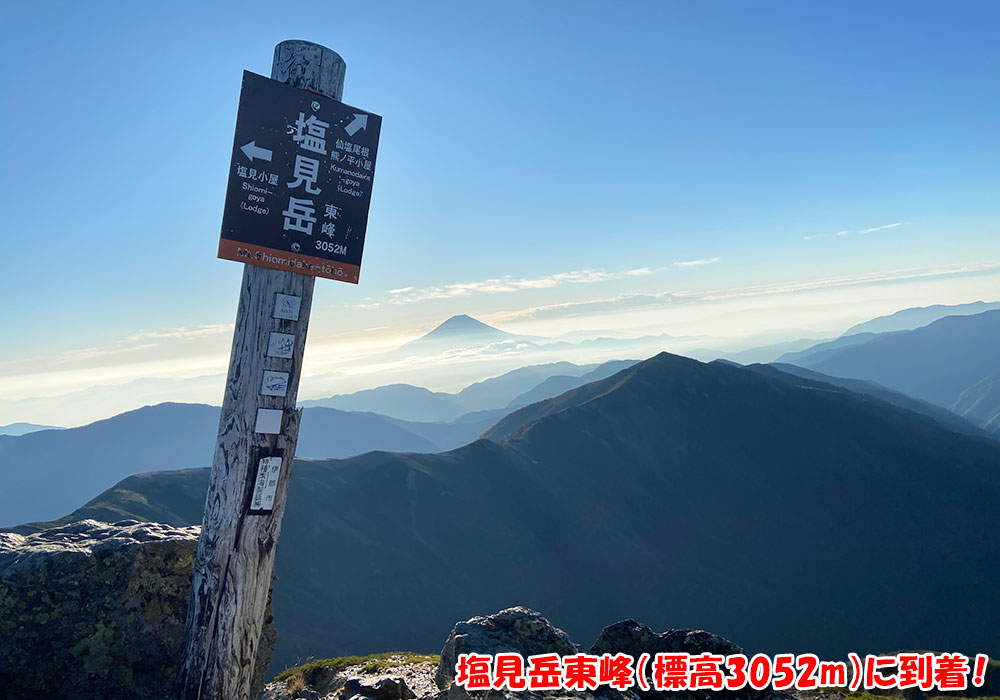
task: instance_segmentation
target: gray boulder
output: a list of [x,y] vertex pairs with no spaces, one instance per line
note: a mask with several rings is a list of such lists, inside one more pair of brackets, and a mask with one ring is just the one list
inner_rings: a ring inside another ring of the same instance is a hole
[[[177,528],[159,524],[122,521],[112,525],[86,520],[24,536],[8,532],[0,533],[0,691],[6,697],[72,698],[76,700],[157,700],[170,698],[183,634],[199,528]],[[271,655],[275,635],[269,614],[258,653],[255,694],[263,685],[263,675]]]
[[720,636],[701,630],[672,629],[661,633],[655,633],[652,629],[633,620],[629,619],[604,628],[590,649],[591,654],[618,653],[625,653],[637,658],[643,653],[648,653],[653,656],[658,653],[675,653],[686,652],[693,655],[707,652],[720,655],[741,654],[745,651],[736,644]]
[[[644,653],[649,654],[651,659],[658,653],[687,653],[693,655],[708,653],[725,656],[746,653],[740,646],[723,637],[701,630],[672,629],[658,634],[647,626],[630,619],[603,628],[590,650],[591,655],[625,653],[637,659]],[[636,686],[635,692],[643,700],[710,700],[714,699],[743,700],[795,700],[792,696],[766,689],[762,692],[749,687],[736,691],[718,691],[708,690],[663,692],[654,690],[644,691]],[[652,662],[649,663],[646,674],[652,685]]]
[[513,607],[485,617],[475,617],[454,626],[442,650],[440,663],[434,680],[441,691],[434,700],[638,700],[636,695],[628,691],[622,692],[609,688],[600,688],[593,692],[555,691],[527,691],[515,692],[507,690],[469,691],[453,684],[455,676],[455,665],[460,654],[474,653],[492,655],[505,652],[516,652],[525,657],[538,654],[557,653],[562,656],[580,653],[582,649],[570,639],[564,631],[555,627],[538,612],[522,607]]
[[349,679],[336,694],[337,700],[351,700],[355,698],[363,698],[369,700],[412,700],[417,697],[402,678],[384,678],[371,685],[364,684],[358,679]]
[[449,689],[455,676],[455,665],[460,654],[474,653],[492,655],[505,652],[519,652],[525,657],[536,654],[553,653],[568,655],[579,653],[580,649],[564,631],[555,627],[538,612],[519,606],[503,610],[493,615],[475,617],[455,625],[445,643],[435,681],[441,690]]

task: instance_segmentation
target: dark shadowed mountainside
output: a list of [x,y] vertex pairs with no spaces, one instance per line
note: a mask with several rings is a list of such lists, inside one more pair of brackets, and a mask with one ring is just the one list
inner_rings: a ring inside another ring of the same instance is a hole
[[[185,468],[210,464],[214,453],[220,409],[208,405],[167,403],[150,406],[78,428],[37,432],[19,436],[0,436],[0,472],[8,487],[0,491],[0,526],[56,518],[136,471]],[[397,421],[377,414],[344,412],[329,408],[305,408],[297,449],[298,456],[323,458],[350,456],[377,449],[407,452],[438,452],[469,443],[495,421],[485,420],[454,425]]]
[[[655,628],[702,627],[739,640],[751,651],[817,653],[821,658],[901,648],[931,648],[997,654],[1000,611],[994,597],[1000,570],[1000,541],[995,536],[1000,510],[1000,444],[951,431],[931,418],[841,388],[769,369],[762,371],[662,354],[612,376],[518,411],[486,438],[442,455],[371,453],[351,459],[295,462],[277,560],[278,579],[274,591],[277,667],[300,659],[399,648],[435,652],[453,620],[519,603],[547,612],[575,638],[593,638],[608,619],[641,618]],[[99,516],[100,509],[158,519],[182,517],[196,523],[208,471],[161,472],[127,480],[74,515]]]
[[769,365],[755,365],[747,368],[757,371],[767,371],[771,369],[847,389],[856,393],[870,396],[898,407],[931,417],[949,428],[958,432],[981,436],[988,435],[988,431],[980,427],[979,422],[968,419],[952,411],[889,389],[869,381],[830,376],[791,364],[781,363],[773,363]]
[[18,436],[0,436],[0,470],[6,487],[0,491],[0,525],[12,525],[30,520],[45,520],[58,517],[123,478],[138,471],[178,468],[210,464],[218,427],[219,409],[207,405],[165,403],[128,412],[78,428],[36,432]]
[[921,328],[880,335],[860,345],[843,348],[816,362],[807,360],[805,364],[811,369],[832,376],[870,380],[888,388],[943,407],[949,407],[967,387],[1000,370],[1000,309],[974,315],[945,317]]

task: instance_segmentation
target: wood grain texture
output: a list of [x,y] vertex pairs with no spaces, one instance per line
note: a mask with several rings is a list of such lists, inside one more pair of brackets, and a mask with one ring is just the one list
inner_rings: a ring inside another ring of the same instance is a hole
[[[201,533],[196,557],[184,645],[178,671],[177,694],[180,700],[243,700],[250,697],[254,660],[260,637],[301,416],[295,406],[313,294],[314,278],[245,264],[226,388]],[[272,78],[341,100],[345,70],[344,61],[330,49],[303,41],[285,41],[275,47]],[[246,514],[257,466],[251,460],[256,448],[285,450],[272,513],[261,515]],[[284,413],[282,434],[266,435],[253,433],[257,408],[281,409]],[[295,335],[294,356],[286,359],[265,356],[270,331]],[[264,370],[289,371],[288,389],[285,397],[260,395]],[[275,298],[278,293],[301,297],[299,320],[273,319]]]

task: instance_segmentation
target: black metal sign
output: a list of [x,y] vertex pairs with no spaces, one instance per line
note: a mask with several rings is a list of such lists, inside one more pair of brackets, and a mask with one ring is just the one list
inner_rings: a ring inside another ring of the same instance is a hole
[[349,282],[358,283],[382,117],[307,90],[301,89],[244,71],[219,249],[219,258]]

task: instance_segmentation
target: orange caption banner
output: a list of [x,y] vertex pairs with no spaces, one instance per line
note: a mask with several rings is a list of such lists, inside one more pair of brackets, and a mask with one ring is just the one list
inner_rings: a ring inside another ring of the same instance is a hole
[[337,280],[355,284],[359,282],[360,266],[353,265],[288,251],[283,251],[221,238],[218,253],[219,258],[273,269],[291,271],[300,274]]

